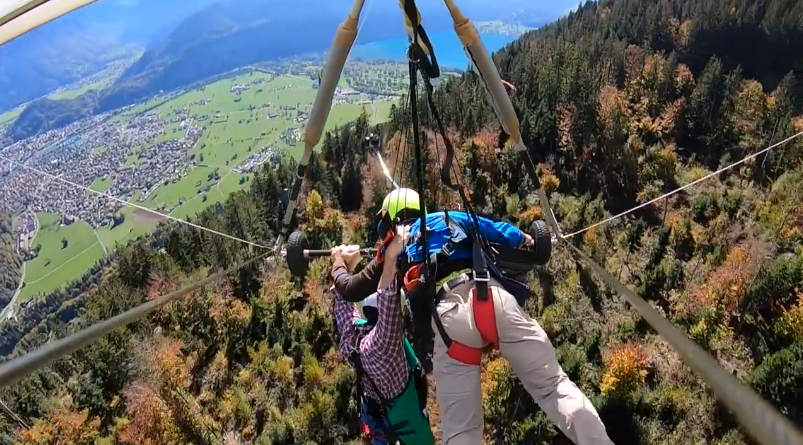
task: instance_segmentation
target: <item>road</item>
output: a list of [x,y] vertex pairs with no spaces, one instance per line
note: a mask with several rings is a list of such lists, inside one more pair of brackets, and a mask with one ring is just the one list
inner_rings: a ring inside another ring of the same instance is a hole
[[60,265],[41,277],[36,280],[28,282],[27,285],[35,284],[44,280],[57,271],[71,263],[71,262],[90,250],[94,248],[98,244],[104,245],[100,242],[96,242],[91,245]]
[[[13,308],[23,288],[23,284],[25,283],[26,263],[23,261],[20,281],[17,290],[8,304],[0,313],[0,324],[1,324],[8,319],[14,318]],[[29,238],[29,246],[38,234],[39,226],[38,218],[34,215],[35,227],[33,236]]]
[[100,244],[104,251],[104,255],[108,256],[109,253],[106,247],[100,237],[97,231],[93,228],[93,232],[97,239],[99,244]]

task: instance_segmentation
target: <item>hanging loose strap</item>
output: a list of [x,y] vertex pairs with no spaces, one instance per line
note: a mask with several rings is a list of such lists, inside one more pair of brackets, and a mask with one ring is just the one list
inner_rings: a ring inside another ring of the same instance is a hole
[[[376,385],[370,377],[365,371],[358,351],[352,351],[349,360],[354,366],[357,379],[357,388],[358,392],[356,397],[357,407],[361,406],[362,402],[362,397],[365,392],[363,386],[363,382],[367,382],[373,392],[379,400],[381,411],[381,416],[386,419],[386,412],[388,404]],[[384,425],[388,427],[390,435],[395,439],[397,436],[390,422],[386,421]]]

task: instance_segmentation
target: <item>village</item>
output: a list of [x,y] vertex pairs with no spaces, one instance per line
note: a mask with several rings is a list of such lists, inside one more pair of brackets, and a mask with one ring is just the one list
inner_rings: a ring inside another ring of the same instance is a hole
[[[270,109],[260,115],[266,120],[290,119],[290,125],[279,132],[274,140],[265,140],[266,133],[254,136],[252,142],[261,146],[232,166],[229,171],[239,174],[248,174],[266,163],[279,164],[282,154],[275,145],[294,146],[303,138],[303,125],[308,118],[309,103],[303,110],[296,105],[278,105],[267,102],[248,105],[237,111],[218,110],[212,113],[192,114],[193,108],[206,109],[214,101],[208,97],[187,104],[168,113],[149,112],[134,115],[122,121],[113,119],[111,113],[84,119],[61,129],[50,131],[10,145],[0,151],[1,156],[43,172],[48,176],[8,162],[0,164],[0,205],[13,210],[15,214],[32,215],[39,213],[57,214],[65,226],[79,219],[86,222],[93,228],[117,224],[116,216],[128,201],[143,205],[162,187],[180,180],[197,166],[205,166],[202,155],[200,159],[189,153],[211,125],[225,123],[246,124],[253,112]],[[243,94],[254,88],[258,94],[265,90],[272,92],[297,88],[293,83],[266,90],[264,78],[256,78],[249,82],[233,83],[228,90],[232,103],[239,103]],[[338,87],[332,107],[340,104],[369,103],[373,100],[390,100],[394,96],[364,95],[349,87]],[[32,228],[33,224],[19,224],[20,246]],[[206,85],[194,87],[194,91],[205,92]],[[212,185],[207,184],[199,193],[207,192]],[[153,208],[169,214],[170,208]],[[300,83],[310,86],[310,82],[301,79]],[[213,179],[221,179],[216,173]]]

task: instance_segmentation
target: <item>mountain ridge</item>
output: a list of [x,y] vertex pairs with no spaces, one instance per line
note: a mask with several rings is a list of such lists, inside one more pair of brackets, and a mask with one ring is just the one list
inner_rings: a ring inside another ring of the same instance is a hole
[[181,20],[195,9],[211,2],[211,0],[190,1],[186,0],[141,0],[131,3],[118,0],[104,0],[79,9],[31,31],[0,47],[0,112],[6,111],[24,103],[44,96],[52,91],[100,71],[110,63],[127,57],[139,51],[174,22]]

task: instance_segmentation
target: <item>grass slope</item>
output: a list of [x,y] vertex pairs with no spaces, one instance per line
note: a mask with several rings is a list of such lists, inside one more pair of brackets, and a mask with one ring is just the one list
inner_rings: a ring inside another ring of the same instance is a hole
[[[21,293],[21,298],[26,299],[34,296],[52,291],[73,280],[80,278],[103,254],[103,249],[88,223],[79,220],[67,226],[62,226],[58,215],[43,213],[37,215],[40,227],[34,242],[34,246],[40,245],[41,249],[37,257],[26,263],[25,285]],[[67,246],[63,247],[62,239],[67,239]]]

